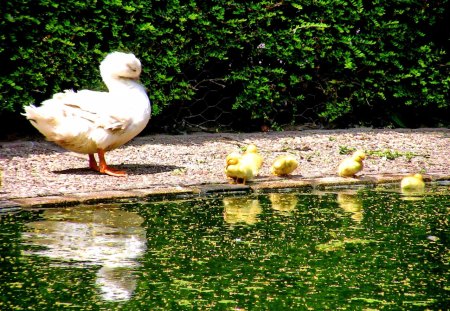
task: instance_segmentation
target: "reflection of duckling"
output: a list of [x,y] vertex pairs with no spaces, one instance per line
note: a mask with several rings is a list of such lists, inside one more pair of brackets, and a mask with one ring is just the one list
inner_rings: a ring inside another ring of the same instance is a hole
[[283,156],[279,156],[274,162],[271,167],[271,171],[274,175],[281,176],[287,175],[293,172],[298,166],[298,161],[293,156],[289,155],[285,155]]
[[361,221],[363,217],[362,210],[362,203],[361,201],[356,194],[340,193],[338,193],[337,197],[337,201],[340,208],[347,212],[352,213],[352,214],[351,218],[356,221],[359,222]]
[[363,161],[366,157],[365,153],[362,151],[358,150],[352,154],[352,156],[345,159],[341,162],[338,168],[338,175],[342,177],[355,177],[355,175],[363,169]]
[[298,202],[298,198],[295,194],[279,193],[272,193],[268,195],[273,209],[278,211],[284,214],[290,214],[296,207]]
[[404,191],[414,191],[419,192],[424,190],[425,186],[425,184],[423,180],[423,176],[420,174],[414,174],[416,175],[404,177],[401,181],[401,189]]
[[232,153],[227,156],[225,172],[228,177],[232,178],[234,182],[239,183],[240,181],[244,184],[249,180],[253,179],[258,173],[262,165],[263,160],[261,155],[257,152],[257,148],[253,145],[249,145],[245,153],[241,155],[237,153]]
[[247,198],[244,197],[240,198],[223,198],[224,208],[224,219],[228,224],[244,223],[252,225],[258,222],[258,216],[262,210],[260,204],[258,200],[253,198]]

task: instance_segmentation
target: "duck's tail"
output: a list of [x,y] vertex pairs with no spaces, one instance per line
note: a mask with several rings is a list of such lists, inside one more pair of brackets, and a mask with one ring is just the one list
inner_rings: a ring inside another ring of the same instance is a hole
[[35,128],[39,130],[43,135],[47,137],[51,136],[55,133],[55,129],[58,125],[57,119],[54,115],[54,112],[46,111],[48,110],[46,106],[37,107],[33,105],[23,107],[26,112],[22,113],[31,123]]

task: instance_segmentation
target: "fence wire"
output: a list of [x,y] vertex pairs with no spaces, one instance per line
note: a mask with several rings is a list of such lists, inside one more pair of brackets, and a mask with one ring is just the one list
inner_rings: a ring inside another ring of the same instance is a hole
[[[155,117],[150,124],[150,131],[177,133],[193,132],[198,131],[206,132],[249,131],[270,129],[270,124],[266,124],[261,120],[252,120],[251,115],[251,111],[247,111],[232,109],[238,95],[242,90],[243,86],[238,84],[230,84],[222,79],[211,78],[208,71],[204,71],[192,79],[188,79],[196,93],[191,100],[174,104],[166,108],[161,115]],[[315,128],[319,127],[320,122],[317,118],[317,112],[319,108],[315,97],[309,95],[311,104],[298,107],[294,107],[288,104],[286,109],[281,109],[277,115],[278,128],[292,129],[300,127]]]

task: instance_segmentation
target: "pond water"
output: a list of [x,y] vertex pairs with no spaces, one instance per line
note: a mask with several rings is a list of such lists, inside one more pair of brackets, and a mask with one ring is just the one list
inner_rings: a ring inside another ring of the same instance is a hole
[[445,310],[450,303],[450,192],[448,186],[436,186],[421,195],[407,196],[390,189],[379,190],[367,189],[304,193],[277,193],[248,196],[220,197],[149,203],[127,203],[27,211],[0,215],[0,310],[280,310]]

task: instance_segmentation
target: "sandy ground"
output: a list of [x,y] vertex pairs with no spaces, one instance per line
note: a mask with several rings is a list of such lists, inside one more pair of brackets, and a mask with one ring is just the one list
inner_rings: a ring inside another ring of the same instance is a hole
[[314,177],[336,176],[336,168],[347,152],[353,149],[362,149],[367,151],[369,155],[362,175],[391,174],[407,174],[419,172],[430,174],[450,174],[450,129],[406,129],[398,130],[382,129],[378,130],[361,128],[346,130],[315,130],[255,133],[223,133],[213,134],[199,133],[184,135],[154,135],[138,137],[119,149],[107,153],[106,157],[109,164],[127,171],[128,177],[110,177],[87,169],[87,156],[64,151],[55,145],[44,140],[34,141],[17,141],[0,143],[0,164],[3,171],[2,186],[0,190],[0,199],[7,199],[70,194],[93,191],[142,189],[172,187],[183,187],[204,184],[228,183],[224,172],[224,160],[227,154],[251,143],[257,145],[265,161],[259,175],[253,182],[276,180],[280,177],[270,176],[270,165],[279,154],[294,154],[301,164],[290,179],[297,180]]

